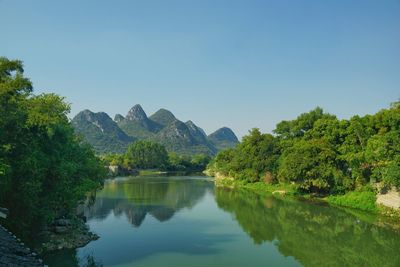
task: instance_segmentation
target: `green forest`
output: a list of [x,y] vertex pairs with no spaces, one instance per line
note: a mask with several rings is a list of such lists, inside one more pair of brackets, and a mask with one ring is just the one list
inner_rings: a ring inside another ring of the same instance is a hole
[[168,153],[164,145],[152,141],[144,140],[140,140],[129,145],[126,153],[120,154],[109,154],[102,156],[105,165],[112,166],[118,166],[122,173],[131,173],[135,170],[140,170],[153,169],[161,171],[182,172],[203,172],[211,159],[210,156],[203,154],[197,154],[192,156],[186,155],[180,155],[174,152],[170,152]]
[[57,218],[71,216],[79,200],[84,199],[87,192],[93,191],[101,187],[106,173],[103,164],[95,155],[91,147],[83,144],[76,136],[67,116],[70,109],[69,104],[65,102],[64,98],[52,93],[37,95],[33,94],[32,82],[23,75],[24,70],[22,62],[1,57],[0,64],[0,205],[9,209],[10,213],[7,222],[12,228],[22,233],[29,234],[48,225]]
[[234,182],[244,185],[258,184],[260,183],[292,187],[296,193],[322,195],[334,195],[328,199],[333,203],[346,206],[351,206],[371,211],[375,211],[375,194],[373,185],[379,185],[384,188],[400,187],[400,102],[395,102],[388,108],[380,111],[373,115],[355,116],[349,119],[340,119],[318,107],[310,112],[302,114],[293,120],[279,122],[272,134],[262,134],[259,129],[253,129],[245,136],[237,147],[220,152],[207,167],[210,174],[233,178]]

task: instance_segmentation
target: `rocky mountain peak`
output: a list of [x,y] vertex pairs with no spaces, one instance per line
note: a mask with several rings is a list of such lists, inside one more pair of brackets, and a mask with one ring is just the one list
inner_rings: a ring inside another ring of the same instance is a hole
[[192,134],[196,136],[196,135],[203,136],[205,139],[207,136],[204,130],[196,125],[193,121],[189,120],[190,121],[185,122],[186,125],[189,129]]
[[107,114],[103,112],[94,113],[89,110],[85,110],[81,112],[71,121],[77,133],[85,137],[86,141],[92,145],[98,153],[123,153],[129,144],[135,140],[151,140],[163,144],[168,151],[172,151],[184,155],[202,154],[215,155],[217,151],[233,147],[238,143],[237,138],[230,128],[224,127],[207,136],[203,129],[197,126],[194,122],[190,120],[184,123],[176,118],[173,113],[163,107],[149,117],[148,117],[140,105],[135,105],[129,111],[126,117],[120,114],[116,114],[113,121]]
[[107,124],[107,122],[112,119],[104,112],[99,112],[95,113],[87,109],[80,112],[76,115],[76,118],[87,120],[89,122],[96,124],[100,124],[106,122]]
[[125,118],[120,114],[116,114],[114,118],[114,121],[118,123],[119,122],[123,121]]
[[126,120],[133,121],[143,121],[148,119],[146,114],[140,104],[137,104],[131,108],[127,114],[125,118]]

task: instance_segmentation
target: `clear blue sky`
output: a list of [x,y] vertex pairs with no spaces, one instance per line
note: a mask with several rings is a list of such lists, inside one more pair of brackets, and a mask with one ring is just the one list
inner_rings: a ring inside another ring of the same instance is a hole
[[336,0],[332,1],[292,0],[261,1],[207,0],[80,1],[0,0],[0,55],[24,60],[27,75],[32,79],[36,92],[55,92],[65,97],[72,105],[71,117],[84,108],[107,112],[112,118],[117,112],[125,115],[131,106],[139,102],[149,115],[161,107],[169,109],[181,120],[191,119],[209,133],[222,126],[230,126],[240,137],[254,126],[269,133],[279,121],[292,118],[319,105],[340,118],[347,118],[354,114],[374,113],[400,98],[400,0]]

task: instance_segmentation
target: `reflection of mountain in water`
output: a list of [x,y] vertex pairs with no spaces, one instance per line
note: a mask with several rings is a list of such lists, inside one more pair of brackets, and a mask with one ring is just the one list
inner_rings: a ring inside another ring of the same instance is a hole
[[99,192],[93,205],[85,209],[85,214],[88,219],[104,219],[112,212],[117,216],[125,215],[133,226],[139,227],[148,213],[161,222],[169,220],[178,211],[184,208],[191,208],[204,196],[207,191],[213,188],[213,184],[207,180],[201,179],[171,179],[148,177],[143,178],[136,178],[120,180],[118,179],[107,181],[103,190]]
[[272,242],[284,256],[292,256],[305,266],[400,266],[400,234],[388,229],[374,225],[341,210],[327,206],[293,201],[285,201],[270,197],[262,197],[250,192],[232,191],[218,188],[215,193],[216,200],[219,207],[235,215],[236,219],[242,228],[253,240],[257,245],[266,242]]

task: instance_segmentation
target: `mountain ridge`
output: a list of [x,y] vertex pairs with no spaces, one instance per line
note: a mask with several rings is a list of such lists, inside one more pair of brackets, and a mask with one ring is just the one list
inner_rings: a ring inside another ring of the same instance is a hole
[[123,153],[127,148],[129,144],[137,140],[151,140],[163,144],[169,152],[175,152],[182,155],[207,154],[211,156],[216,154],[219,150],[233,147],[239,142],[233,131],[227,127],[223,127],[211,134],[207,136],[204,130],[198,126],[191,120],[183,122],[176,118],[172,112],[163,108],[159,109],[155,113],[148,117],[141,105],[137,104],[130,109],[125,117],[120,114],[116,114],[113,121],[106,112],[93,112],[87,109],[80,112],[72,119],[71,123],[77,133],[81,135],[87,142],[93,146],[96,152],[101,153]]
[[71,124],[75,130],[76,133],[83,136],[86,139],[90,135],[90,140],[85,140],[92,145],[95,151],[102,153],[109,151],[116,153],[123,153],[127,146],[135,140],[135,138],[129,136],[119,128],[117,124],[109,117],[107,113],[103,112],[99,112],[95,113],[87,109],[80,112],[72,119]]

